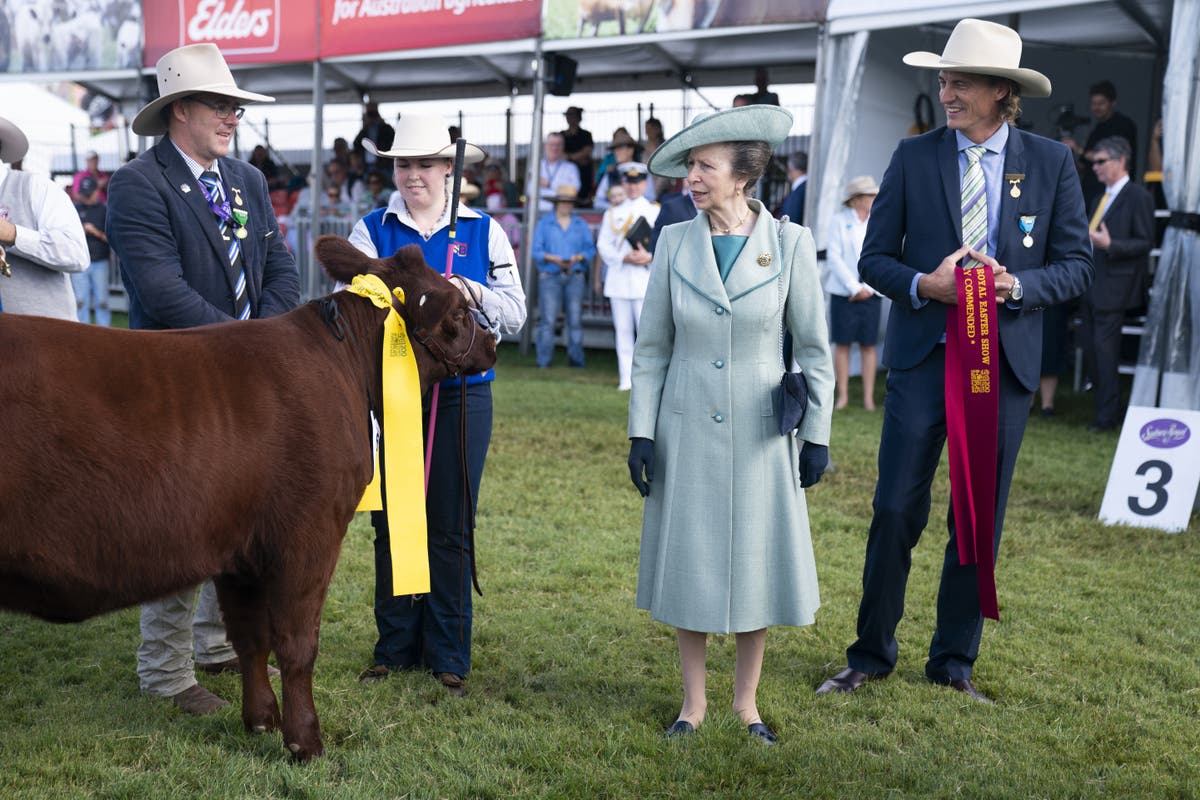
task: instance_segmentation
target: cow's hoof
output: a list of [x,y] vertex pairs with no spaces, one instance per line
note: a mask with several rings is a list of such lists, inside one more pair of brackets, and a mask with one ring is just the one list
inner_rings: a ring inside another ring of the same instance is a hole
[[251,731],[257,734],[265,733],[269,731],[269,728],[264,724],[257,724],[252,726]]
[[287,746],[292,754],[293,760],[303,763],[324,755],[323,747],[319,744],[314,747],[305,747],[297,743],[289,743]]

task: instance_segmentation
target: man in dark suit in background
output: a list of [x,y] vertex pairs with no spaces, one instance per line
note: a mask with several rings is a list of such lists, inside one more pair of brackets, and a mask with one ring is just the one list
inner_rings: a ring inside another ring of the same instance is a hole
[[[945,390],[948,310],[956,308],[960,263],[967,258],[993,270],[998,321],[998,421],[993,542],[998,549],[1008,492],[1033,392],[1038,387],[1043,308],[1082,294],[1091,279],[1092,269],[1082,198],[1074,162],[1066,146],[1015,128],[1020,95],[1049,96],[1051,83],[1043,74],[1019,67],[1021,40],[1015,31],[995,23],[968,19],[958,23],[942,54],[909,53],[904,63],[939,71],[940,101],[947,115],[947,126],[899,142],[872,210],[859,266],[862,279],[893,300],[885,343],[889,370],[873,519],[869,530],[856,641],[847,651],[849,667],[820,686],[816,694],[856,691],[868,680],[884,678],[896,668],[898,647],[894,632],[902,616],[911,553],[928,521],[932,483],[947,435]],[[977,565],[960,565],[952,514],[937,604],[937,624],[925,669],[928,680],[989,703],[970,681],[983,627]]]
[[688,221],[697,216],[697,211],[686,182],[682,191],[664,196],[660,203],[660,210],[653,227],[650,242],[650,252],[653,253],[662,230],[667,225]]
[[790,191],[780,210],[781,216],[785,215],[793,222],[803,225],[807,180],[808,154],[803,151],[799,151],[788,155],[786,171],[791,187]]
[[1088,372],[1092,379],[1095,410],[1090,432],[1114,429],[1120,420],[1119,359],[1122,322],[1127,311],[1145,306],[1149,275],[1149,254],[1155,238],[1153,197],[1145,188],[1131,181],[1128,169],[1131,153],[1130,143],[1120,137],[1108,137],[1097,142],[1092,149],[1091,167],[1105,191],[1096,201],[1090,217],[1089,228],[1095,266],[1095,280],[1084,297],[1081,334]]
[[[118,170],[110,181],[106,230],[111,247],[117,252],[129,303],[129,327],[139,329],[172,329],[276,315],[294,308],[299,302],[299,279],[295,261],[283,243],[262,173],[246,162],[226,157],[243,110],[239,102],[272,102],[273,98],[238,89],[218,48],[211,44],[196,44],[170,51],[156,64],[160,97],[139,111],[131,127],[141,136],[164,136],[159,143]],[[143,692],[171,699],[188,714],[209,714],[228,703],[195,682],[193,647],[201,670],[210,673],[238,671],[238,661],[227,638],[211,580],[202,585],[197,608],[195,588],[142,606],[142,643],[138,651],[138,674]]]

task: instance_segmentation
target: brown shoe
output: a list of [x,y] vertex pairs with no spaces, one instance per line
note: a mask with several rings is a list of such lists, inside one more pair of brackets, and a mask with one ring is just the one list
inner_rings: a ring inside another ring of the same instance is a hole
[[949,682],[948,686],[954,690],[965,694],[976,701],[986,704],[993,704],[994,701],[976,690],[969,678],[964,680],[953,680]]
[[434,674],[435,679],[439,680],[451,695],[458,697],[462,697],[466,695],[465,680],[463,677],[456,674],[445,672]]
[[387,678],[390,673],[390,669],[386,666],[381,664],[376,664],[362,671],[358,677],[359,681],[365,683],[373,683],[381,681]]
[[[240,674],[241,671],[239,659],[234,657],[225,661],[202,664],[197,664],[197,669],[209,675],[230,674]],[[266,670],[269,677],[280,676],[280,671],[269,663]]]
[[848,693],[856,691],[866,682],[874,680],[880,680],[886,677],[888,673],[878,674],[869,674],[849,667],[822,683],[816,690],[816,695],[820,696],[836,692]]
[[207,715],[229,705],[229,702],[211,692],[199,684],[195,684],[187,689],[171,697],[174,704],[181,710],[186,713],[199,716]]

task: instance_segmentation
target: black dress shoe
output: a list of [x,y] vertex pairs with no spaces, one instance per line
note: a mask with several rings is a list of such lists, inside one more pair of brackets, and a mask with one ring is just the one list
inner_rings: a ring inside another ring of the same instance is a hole
[[981,693],[975,688],[969,679],[963,679],[959,680],[951,680],[948,685],[952,689],[962,693],[979,702],[986,704],[992,704],[995,702]]
[[868,681],[884,679],[887,673],[877,675],[866,673],[848,667],[823,683],[816,689],[816,695],[819,696],[835,692],[842,692],[846,693],[855,691]]
[[777,743],[777,736],[766,724],[760,721],[748,725],[748,731],[751,736],[756,738],[761,741],[764,745],[769,746],[773,745]]
[[696,729],[691,723],[683,720],[677,720],[668,728],[664,734],[664,738],[675,738],[687,736],[694,734]]
[[1094,422],[1087,427],[1087,432],[1094,433],[1108,432],[1116,429],[1116,423],[1108,423]]

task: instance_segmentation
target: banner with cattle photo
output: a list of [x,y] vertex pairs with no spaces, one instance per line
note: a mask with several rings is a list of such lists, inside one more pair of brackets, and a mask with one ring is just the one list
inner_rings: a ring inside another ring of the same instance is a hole
[[824,18],[827,0],[703,0],[566,0],[547,0],[543,35],[548,39],[568,39],[631,35],[643,33],[686,31],[728,27],[773,24],[793,24],[818,21]]
[[321,57],[329,57],[511,40],[538,36],[541,30],[542,0],[321,0]]
[[21,74],[75,72],[87,70],[109,70],[141,67],[142,42],[141,3],[136,0],[10,0],[0,3],[0,71]]
[[317,57],[316,21],[317,0],[156,0],[144,4],[146,45],[144,64],[150,68],[167,52],[180,46],[209,42],[217,45],[228,63],[276,63],[310,61]]

